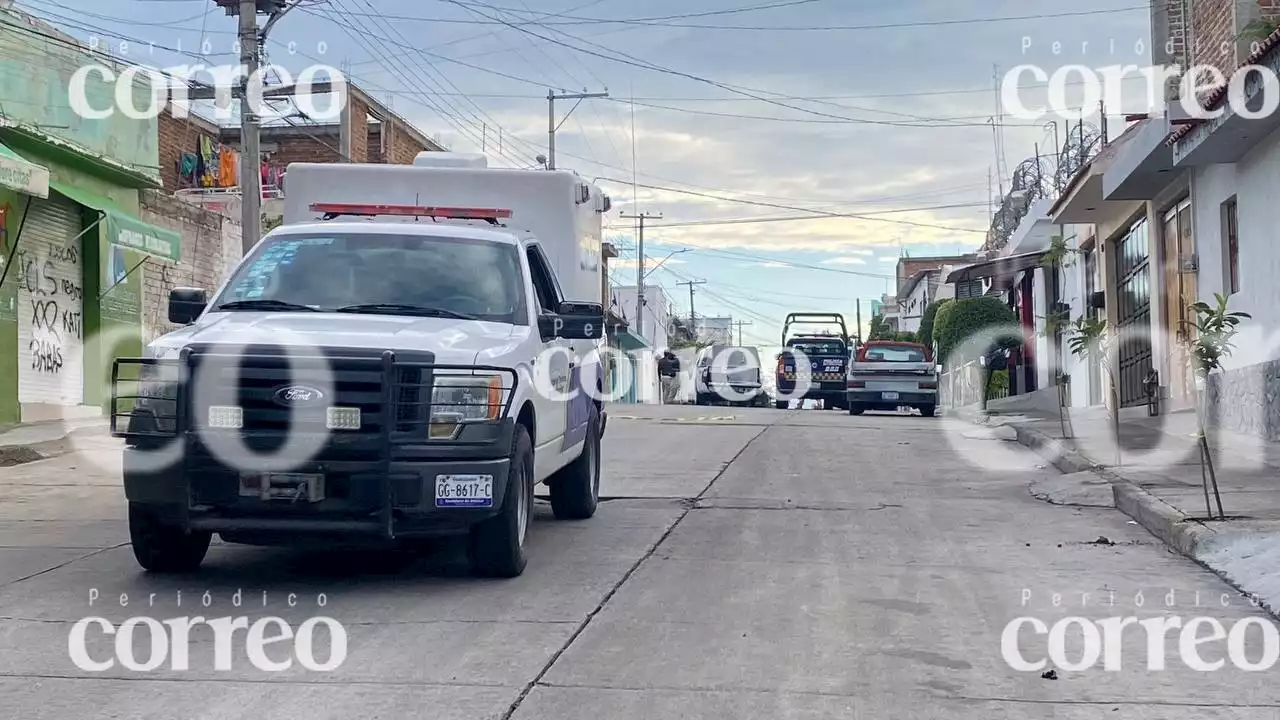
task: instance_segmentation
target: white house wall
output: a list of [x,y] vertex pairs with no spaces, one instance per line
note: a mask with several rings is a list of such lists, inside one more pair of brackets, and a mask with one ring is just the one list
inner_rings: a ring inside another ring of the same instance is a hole
[[1241,367],[1280,356],[1280,282],[1280,247],[1276,243],[1277,228],[1275,211],[1280,192],[1280,135],[1271,135],[1239,163],[1207,166],[1196,169],[1193,188],[1193,214],[1199,266],[1197,287],[1200,300],[1213,303],[1215,293],[1226,293],[1228,289],[1227,245],[1223,233],[1222,203],[1235,196],[1237,201],[1239,257],[1239,292],[1231,297],[1230,309],[1252,314],[1253,320],[1248,323],[1267,342],[1242,344],[1223,364],[1229,368]]

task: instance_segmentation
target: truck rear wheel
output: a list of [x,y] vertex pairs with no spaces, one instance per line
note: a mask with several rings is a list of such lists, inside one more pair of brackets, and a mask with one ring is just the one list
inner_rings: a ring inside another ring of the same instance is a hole
[[861,405],[850,403],[848,406],[848,413],[852,416],[862,415],[864,413],[864,409]]
[[133,552],[138,563],[147,571],[158,573],[178,573],[193,572],[198,569],[206,555],[213,534],[207,532],[186,532],[180,528],[163,522],[153,510],[144,505],[130,503],[128,509],[130,538]]
[[600,463],[598,423],[597,411],[593,407],[588,422],[587,436],[580,456],[549,479],[550,498],[555,518],[562,520],[584,520],[593,517],[598,505],[600,477]]
[[785,410],[789,409],[789,401],[777,400],[779,401],[775,401],[775,408],[779,410]]
[[919,408],[921,413],[923,417],[928,417],[930,418],[936,416],[936,406],[923,406]]
[[517,425],[514,433],[509,474],[502,507],[499,514],[473,526],[471,530],[471,563],[474,574],[486,577],[512,578],[521,575],[526,566],[525,539],[532,518],[534,461],[532,445],[528,432],[523,425]]

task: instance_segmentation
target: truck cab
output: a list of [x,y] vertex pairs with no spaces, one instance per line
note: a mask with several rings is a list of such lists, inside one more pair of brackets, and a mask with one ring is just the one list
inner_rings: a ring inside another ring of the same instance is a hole
[[[851,353],[851,342],[842,316],[838,314],[820,313],[790,313],[784,323],[782,341],[783,349],[777,359],[775,386],[778,394],[775,403],[776,409],[787,409],[791,400],[799,400],[802,408],[805,399],[821,400],[825,409],[845,408],[846,398],[845,379]],[[791,334],[790,329],[795,324],[834,324],[841,330],[837,335],[828,331]]]
[[896,411],[902,407],[918,409],[924,417],[934,417],[938,403],[938,370],[927,347],[918,343],[891,341],[869,341],[859,347],[854,361],[850,364],[847,382],[847,404],[850,415],[860,415],[867,411]]
[[[305,201],[307,218],[295,214],[261,240],[216,292],[178,287],[170,295],[169,319],[183,327],[152,342],[142,357],[117,361],[113,379],[112,432],[125,439],[124,480],[134,555],[145,570],[187,572],[200,566],[214,532],[228,542],[262,545],[349,542],[383,544],[448,535],[468,536],[472,568],[482,576],[514,577],[524,571],[535,484],[546,484],[558,519],[590,519],[599,500],[600,442],[605,420],[599,356],[604,327],[598,268],[584,248],[576,216],[591,217],[599,206],[572,173],[416,167],[295,166],[289,166],[290,202]],[[455,186],[450,200],[472,199],[465,207],[409,203],[444,185]],[[581,294],[593,272],[595,296]],[[324,186],[329,194],[299,190]],[[566,284],[581,295],[567,298]]]

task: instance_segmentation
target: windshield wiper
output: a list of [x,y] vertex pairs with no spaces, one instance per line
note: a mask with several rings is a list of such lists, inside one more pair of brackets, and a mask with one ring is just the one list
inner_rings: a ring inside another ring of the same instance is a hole
[[478,320],[476,316],[441,308],[408,304],[386,303],[369,303],[345,306],[337,308],[333,312],[365,314],[393,314],[468,320]]
[[318,312],[314,307],[272,299],[253,299],[228,302],[215,307],[214,311],[231,310],[268,310]]

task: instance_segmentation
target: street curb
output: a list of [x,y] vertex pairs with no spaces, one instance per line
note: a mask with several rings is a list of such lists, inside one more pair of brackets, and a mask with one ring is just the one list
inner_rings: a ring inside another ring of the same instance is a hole
[[1095,469],[1095,464],[1083,455],[1067,446],[1062,442],[1031,428],[1018,425],[1007,425],[1015,430],[1017,441],[1021,444],[1033,450],[1061,472],[1068,474],[1087,471]]
[[1062,442],[1032,428],[1013,425],[1019,443],[1033,450],[1060,471],[1067,473],[1091,471],[1110,482],[1116,507],[1168,546],[1198,563],[1197,551],[1218,535],[1213,529],[1199,522],[1135,484],[1113,472],[1088,460],[1084,455],[1068,447]]
[[1111,477],[1116,507],[1170,547],[1191,559],[1199,562],[1197,552],[1202,545],[1212,540],[1217,534],[1214,530],[1200,523],[1176,508],[1129,481]]

